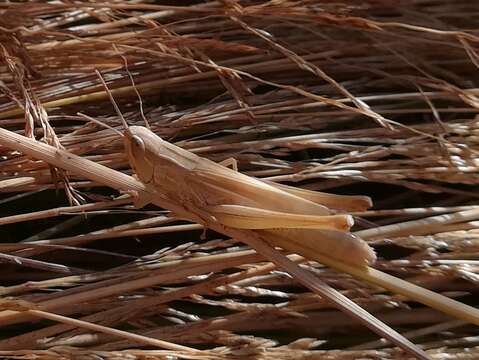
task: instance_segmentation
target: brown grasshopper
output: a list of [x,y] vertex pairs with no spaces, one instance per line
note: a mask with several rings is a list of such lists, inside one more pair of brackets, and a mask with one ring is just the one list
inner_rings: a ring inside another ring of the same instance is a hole
[[344,196],[315,192],[277,184],[264,182],[197,155],[163,140],[147,128],[139,126],[128,126],[124,133],[124,140],[128,158],[131,165],[140,181],[153,187],[168,199],[185,207],[191,206],[202,211],[207,216],[228,227],[243,229],[253,229],[272,245],[297,253],[311,260],[318,260],[317,253],[358,266],[365,266],[375,261],[374,251],[362,240],[348,232],[353,223],[351,215],[336,213],[340,211],[356,211],[366,209],[371,203],[370,198],[363,196]]
[[[124,118],[100,72],[95,71],[124,127],[123,138],[128,160],[138,179],[155,193],[173,203],[179,204],[186,209],[190,208],[195,215],[202,215],[205,225],[213,221],[232,228],[254,230],[268,243],[299,254],[309,259],[318,260],[324,256],[356,266],[365,267],[376,260],[375,252],[362,240],[348,232],[353,223],[353,218],[349,215],[336,213],[336,211],[361,211],[371,206],[371,198],[364,196],[342,196],[310,191],[273,183],[269,183],[250,177],[181,148],[162,139],[149,129],[141,126],[129,126]],[[136,199],[137,207],[149,203],[151,199]]]

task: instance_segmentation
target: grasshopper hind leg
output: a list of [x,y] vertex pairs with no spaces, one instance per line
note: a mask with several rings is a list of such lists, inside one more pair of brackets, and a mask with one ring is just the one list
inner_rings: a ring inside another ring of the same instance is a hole
[[347,264],[364,267],[375,262],[376,258],[374,250],[363,240],[347,232],[313,229],[272,229],[270,230],[257,230],[270,245],[280,247],[284,249],[301,255],[311,260],[321,262],[321,259],[326,257],[341,261]]
[[250,229],[298,228],[314,228],[344,231],[348,231],[353,224],[353,220],[351,216],[347,215],[338,215],[316,216],[281,212],[258,208],[239,205],[219,205],[207,207],[209,213],[213,214],[218,221],[225,225],[237,228]]

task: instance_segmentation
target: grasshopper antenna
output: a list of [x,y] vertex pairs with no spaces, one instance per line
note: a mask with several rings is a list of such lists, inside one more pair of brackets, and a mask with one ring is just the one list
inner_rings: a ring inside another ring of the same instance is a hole
[[113,43],[113,47],[118,54],[122,59],[124,63],[125,70],[128,75],[131,82],[133,88],[138,98],[140,111],[141,116],[145,124],[145,128],[151,129],[148,121],[144,113],[143,104],[143,102],[140,94],[136,86],[133,76],[129,70],[128,63],[128,62],[125,56],[121,54],[116,45],[114,44]]
[[111,102],[117,114],[120,118],[125,129],[126,131],[129,127],[128,124],[125,119],[113,97],[111,92],[108,87],[105,81],[100,72],[96,68],[95,71],[101,82],[110,99]]
[[101,121],[87,115],[80,112],[77,112],[77,115],[84,118],[101,126],[109,129],[115,132],[121,136],[124,136],[124,134],[120,131],[109,125]]

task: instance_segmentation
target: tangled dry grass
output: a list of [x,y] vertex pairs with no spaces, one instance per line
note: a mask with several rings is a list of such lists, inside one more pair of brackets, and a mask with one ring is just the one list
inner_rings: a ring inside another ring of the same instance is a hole
[[[479,93],[479,6],[471,1],[422,0],[394,2],[384,0],[354,1],[235,1],[145,2],[141,1],[11,2],[0,4],[0,127],[60,148],[131,175],[120,137],[96,121],[122,128],[95,71],[100,69],[129,124],[148,124],[160,137],[214,161],[236,158],[241,173],[314,190],[372,196],[375,209],[355,213],[356,233],[373,245],[380,258],[374,267],[470,305],[477,306],[479,237],[478,175],[479,127],[478,123]],[[92,181],[0,146],[1,278],[0,357],[22,359],[159,359],[176,357],[202,359],[305,359],[408,358],[401,350],[381,340],[241,243],[183,221],[154,206],[135,210],[130,197]],[[302,266],[425,349],[432,358],[479,359],[477,327],[311,261]],[[38,319],[27,312],[52,312],[65,318]]]

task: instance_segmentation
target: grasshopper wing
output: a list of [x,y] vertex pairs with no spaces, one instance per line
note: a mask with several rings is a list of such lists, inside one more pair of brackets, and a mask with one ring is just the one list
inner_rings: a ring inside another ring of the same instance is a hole
[[267,181],[263,181],[276,188],[302,198],[322,205],[334,210],[347,211],[364,211],[372,206],[372,200],[367,196],[352,196],[331,194],[327,193],[308,190]]
[[218,221],[225,225],[238,228],[249,229],[307,228],[348,231],[353,224],[353,220],[351,216],[347,215],[328,215],[324,216],[296,214],[269,210],[238,205],[218,205],[216,206],[208,207],[208,211],[215,216]]
[[[237,194],[238,202],[233,198],[226,204],[235,204],[270,210],[297,214],[316,215],[330,215],[331,211],[326,207],[298,196],[276,188],[257,179],[242,174],[226,168],[223,168],[221,173],[216,173],[203,169],[195,169],[192,177],[193,181],[199,182],[202,187],[210,185],[215,187],[218,190],[222,190],[231,194]],[[211,205],[221,205],[225,202],[215,202],[215,199],[209,199],[208,203]],[[221,199],[221,191],[216,193]]]

